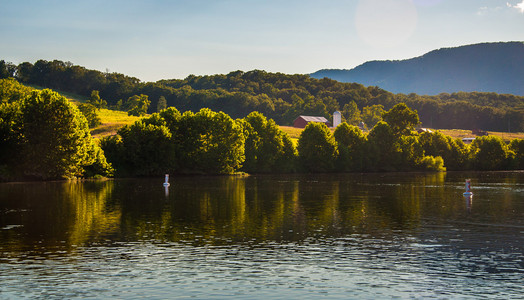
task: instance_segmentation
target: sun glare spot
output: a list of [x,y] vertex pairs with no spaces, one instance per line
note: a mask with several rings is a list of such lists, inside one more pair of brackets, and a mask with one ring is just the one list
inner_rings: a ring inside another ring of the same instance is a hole
[[398,45],[409,39],[415,30],[417,25],[418,16],[416,8],[413,2],[409,0],[361,0],[358,5],[356,13],[355,23],[358,34],[361,39],[372,46],[379,47],[393,47]]

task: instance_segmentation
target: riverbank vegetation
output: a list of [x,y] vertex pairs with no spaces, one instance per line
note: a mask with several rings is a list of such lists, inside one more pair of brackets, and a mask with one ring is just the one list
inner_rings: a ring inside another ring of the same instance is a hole
[[41,179],[45,180],[77,177],[108,176],[112,175],[113,170],[106,160],[102,150],[94,141],[90,134],[87,120],[77,107],[59,94],[50,90],[37,91],[23,86],[12,80],[0,80],[0,143],[0,179],[4,180],[25,179]]
[[[49,179],[96,176],[126,176],[158,176],[164,174],[229,174],[237,172],[256,173],[317,172],[378,172],[464,170],[499,170],[524,169],[524,140],[516,139],[508,143],[495,136],[478,137],[469,145],[438,132],[417,133],[413,129],[419,122],[418,113],[401,102],[381,114],[379,122],[366,133],[353,125],[344,122],[333,131],[322,123],[309,123],[295,142],[271,119],[259,112],[252,112],[245,117],[235,119],[225,113],[203,108],[196,112],[186,111],[182,113],[172,106],[141,118],[118,129],[116,135],[101,138],[97,143],[90,134],[87,119],[81,111],[64,97],[50,90],[37,91],[22,85],[13,79],[2,79],[0,83],[0,180],[29,179]],[[85,104],[93,106],[95,115],[104,109],[89,101]]]
[[395,106],[384,114],[385,121],[380,121],[366,134],[357,127],[343,122],[333,132],[325,124],[311,123],[302,131],[295,146],[288,134],[280,130],[274,121],[257,112],[250,113],[246,118],[234,120],[224,113],[203,109],[196,113],[190,112],[181,113],[172,107],[128,125],[118,131],[118,135],[102,139],[100,144],[115,168],[118,176],[159,176],[165,173],[176,174],[226,174],[234,172],[259,173],[304,172],[375,172],[420,171],[467,170],[506,170],[523,168],[524,140],[515,139],[509,145],[495,135],[476,138],[471,145],[466,145],[459,139],[454,139],[437,132],[417,133],[411,129],[419,122],[417,113],[401,103]]

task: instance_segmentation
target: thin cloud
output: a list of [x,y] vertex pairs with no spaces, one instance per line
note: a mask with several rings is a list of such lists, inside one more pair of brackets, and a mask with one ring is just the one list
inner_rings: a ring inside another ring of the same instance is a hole
[[512,3],[507,2],[507,6],[513,8],[514,8],[520,11],[520,13],[524,13],[524,0],[521,1],[521,2],[515,5],[510,4]]
[[[488,15],[488,13],[492,13],[502,11],[500,10],[504,9],[504,6],[491,7],[483,6],[484,7],[480,7],[477,11],[477,15],[482,16]],[[507,3],[508,5],[510,4],[508,3]]]
[[506,6],[497,6],[493,7],[483,6],[479,8],[478,7],[477,14],[479,16],[485,16],[494,13],[502,11],[506,8],[518,10],[520,13],[524,13],[524,0],[520,0],[521,2],[514,5],[510,2],[506,2]]

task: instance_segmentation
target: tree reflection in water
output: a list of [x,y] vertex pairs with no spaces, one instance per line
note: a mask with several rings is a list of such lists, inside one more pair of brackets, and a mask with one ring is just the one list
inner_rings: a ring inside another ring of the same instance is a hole
[[283,175],[200,177],[185,177],[173,178],[167,195],[160,179],[133,179],[109,181],[85,181],[14,184],[0,184],[1,224],[2,229],[0,239],[4,251],[17,252],[32,249],[55,247],[69,251],[77,247],[91,244],[136,241],[167,242],[180,242],[195,245],[220,245],[232,243],[254,243],[266,241],[302,241],[306,239],[336,238],[356,233],[377,236],[399,231],[416,231],[423,222],[443,220],[461,220],[474,218],[478,222],[488,221],[499,222],[510,219],[522,208],[511,188],[498,195],[497,201],[488,201],[482,196],[491,193],[490,187],[502,189],[512,186],[523,186],[523,174],[508,173],[501,179],[487,172],[475,181],[484,184],[484,193],[479,193],[479,203],[473,207],[461,198],[462,175],[458,173],[385,174]]

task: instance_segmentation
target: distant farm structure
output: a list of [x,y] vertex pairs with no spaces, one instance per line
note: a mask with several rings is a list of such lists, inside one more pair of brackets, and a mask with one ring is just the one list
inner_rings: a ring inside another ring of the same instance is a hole
[[293,122],[293,126],[296,128],[305,128],[308,123],[312,122],[325,123],[329,128],[331,124],[325,117],[309,116],[298,116]]

